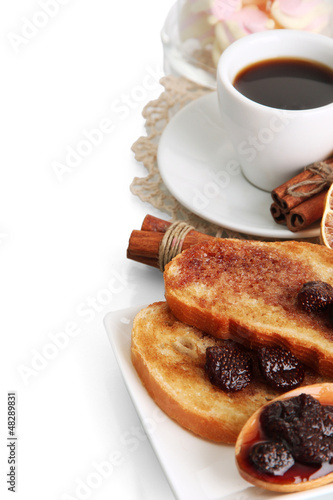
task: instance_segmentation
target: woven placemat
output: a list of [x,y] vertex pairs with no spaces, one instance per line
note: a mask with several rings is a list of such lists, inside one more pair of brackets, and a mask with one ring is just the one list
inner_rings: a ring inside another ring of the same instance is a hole
[[241,237],[240,234],[211,223],[194,214],[177,201],[165,186],[159,172],[157,161],[157,150],[160,137],[165,127],[174,114],[190,102],[212,91],[182,77],[166,76],[160,82],[164,89],[159,98],[148,103],[144,108],[142,112],[145,123],[146,136],[142,136],[134,143],[132,147],[136,160],[144,165],[147,171],[147,176],[134,178],[130,186],[131,192],[145,202],[167,214],[168,218],[171,222],[178,221],[183,221],[195,227],[198,231],[220,237]]

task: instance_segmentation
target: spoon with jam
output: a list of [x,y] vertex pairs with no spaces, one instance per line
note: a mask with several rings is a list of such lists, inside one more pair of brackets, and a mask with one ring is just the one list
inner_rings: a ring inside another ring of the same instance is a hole
[[237,439],[235,450],[237,467],[242,477],[251,483],[264,489],[280,492],[296,492],[318,487],[333,482],[333,383],[325,383],[301,387],[288,392],[273,400],[253,414],[244,426]]

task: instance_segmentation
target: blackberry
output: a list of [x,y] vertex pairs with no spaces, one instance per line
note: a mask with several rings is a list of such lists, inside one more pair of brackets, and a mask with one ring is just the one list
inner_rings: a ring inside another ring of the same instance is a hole
[[333,304],[333,287],[329,284],[325,282],[317,281],[312,281],[304,284],[298,294],[297,299],[298,304],[300,308],[307,312],[320,312],[325,310],[329,306]]
[[287,391],[297,387],[301,384],[304,378],[304,367],[296,357],[288,350],[278,347],[262,347],[258,351],[259,366],[262,374],[266,381],[276,389],[279,390]]
[[277,475],[283,475],[288,469],[294,465],[295,461],[290,451],[284,443],[277,441],[263,441],[265,442],[260,442],[253,446],[249,455],[250,460],[258,471],[268,474]]
[[221,346],[208,347],[206,351],[206,357],[205,370],[211,383],[214,385],[227,392],[234,392],[239,391],[246,387],[252,380],[252,364],[250,355],[237,345],[227,345]]
[[306,464],[320,464],[324,462],[330,462],[333,457],[333,408],[329,406],[323,406],[314,398],[310,395],[304,394],[299,395],[299,396],[285,400],[277,401],[265,407],[260,416],[260,424],[267,437],[273,440],[280,440],[285,443],[296,461]]

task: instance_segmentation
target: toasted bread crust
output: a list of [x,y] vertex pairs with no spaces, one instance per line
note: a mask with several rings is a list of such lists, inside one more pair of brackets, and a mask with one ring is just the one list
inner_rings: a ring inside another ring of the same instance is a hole
[[196,245],[176,257],[167,265],[164,273],[165,289],[165,297],[173,313],[179,320],[196,327],[218,338],[232,338],[253,347],[271,344],[276,344],[290,349],[299,359],[324,375],[333,377],[333,328],[326,318],[316,313],[308,313],[301,311],[297,304],[297,293],[305,282],[318,280],[327,282],[333,285],[333,252],[321,245],[295,241],[277,242],[246,241],[230,239],[220,240],[216,239]]
[[[166,302],[157,302],[140,311],[135,318],[132,331],[131,350],[132,362],[143,384],[152,398],[165,413],[186,429],[203,438],[216,442],[231,444],[235,443],[240,430],[253,412],[279,394],[258,377],[241,391],[236,393],[227,393],[213,386],[204,371],[206,347],[214,345],[222,345],[226,342],[204,334],[199,330],[188,326],[175,319]],[[323,380],[307,370],[304,385]]]

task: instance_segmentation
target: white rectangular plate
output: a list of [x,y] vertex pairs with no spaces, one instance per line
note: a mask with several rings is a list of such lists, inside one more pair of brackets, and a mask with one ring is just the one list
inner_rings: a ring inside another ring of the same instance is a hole
[[324,487],[304,492],[289,494],[279,494],[263,490],[250,485],[239,476],[235,463],[233,446],[229,446],[213,444],[195,436],[182,428],[159,410],[144,388],[131,362],[130,350],[131,332],[134,317],[144,306],[109,313],[105,318],[104,322],[109,338],[126,385],[140,419],[174,493],[178,500],[275,500],[284,498],[290,500],[308,500],[318,498],[322,500],[332,500],[333,490],[333,485],[328,485]]

